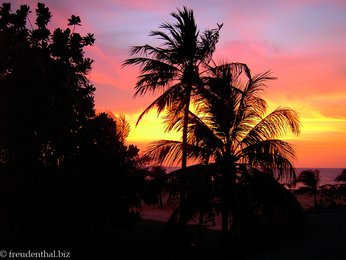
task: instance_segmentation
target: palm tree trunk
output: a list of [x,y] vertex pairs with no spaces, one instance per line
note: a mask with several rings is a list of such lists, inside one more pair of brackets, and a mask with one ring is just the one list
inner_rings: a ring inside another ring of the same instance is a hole
[[228,236],[228,218],[229,220],[228,208],[223,205],[222,210],[222,242],[223,244],[227,244]]
[[202,239],[203,225],[203,214],[200,210],[199,215],[198,230],[198,239],[197,244],[198,248],[200,248],[202,243]]
[[222,175],[223,186],[222,195],[221,215],[222,217],[222,240],[223,244],[226,244],[228,239],[229,223],[229,183],[228,172],[226,171],[224,171]]
[[317,207],[317,191],[315,190],[313,191],[314,201],[314,208],[316,211]]
[[237,196],[236,176],[236,169],[233,164],[233,166],[231,168],[230,175],[231,173],[230,180],[230,195],[231,199],[230,203],[232,206],[232,213],[233,217],[232,222],[232,227],[231,227],[234,234],[236,234],[239,232],[240,226],[239,206],[239,202]]
[[182,140],[182,173],[180,177],[179,176],[180,200],[181,203],[184,200],[185,196],[185,186],[184,188],[186,181],[185,170],[187,166],[187,141],[188,123],[189,109],[190,101],[191,87],[188,87],[188,92],[187,90],[186,97],[184,111],[183,127]]
[[[227,244],[228,240],[229,232],[231,227],[235,228],[238,224],[238,212],[237,208],[236,187],[236,168],[232,159],[230,147],[231,147],[230,136],[226,136],[226,152],[224,160],[224,169],[222,175],[223,187],[223,191],[222,198],[223,196],[222,215],[222,239],[224,244]],[[232,213],[233,217],[232,222],[232,226],[230,225],[229,220],[229,215],[231,205],[232,207]]]
[[162,191],[160,191],[158,195],[159,205],[160,208],[163,209],[163,204]]

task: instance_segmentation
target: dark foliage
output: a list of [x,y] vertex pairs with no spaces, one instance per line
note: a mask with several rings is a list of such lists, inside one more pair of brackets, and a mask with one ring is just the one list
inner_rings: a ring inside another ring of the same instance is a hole
[[[183,118],[181,155],[181,161],[182,169],[186,169],[188,146],[187,140],[188,132],[188,116],[190,103],[194,96],[196,90],[200,85],[201,68],[210,62],[219,38],[219,32],[223,25],[217,24],[217,28],[206,30],[201,34],[195,21],[194,12],[190,8],[185,7],[170,14],[175,19],[175,23],[170,23],[166,22],[160,25],[160,30],[151,31],[150,36],[158,38],[162,43],[159,47],[146,44],[146,45],[132,47],[131,56],[135,57],[125,60],[123,66],[134,65],[140,65],[140,73],[135,88],[136,90],[135,95],[144,95],[148,93],[156,94],[161,93],[142,113],[138,118],[138,122],[151,109],[156,108],[159,114],[167,109],[176,109],[176,117],[180,111],[184,111],[182,118]],[[183,186],[185,185],[183,176],[179,181],[181,188],[180,200],[185,197]]]
[[143,174],[145,177],[145,186],[142,194],[144,202],[148,205],[157,205],[161,208],[163,208],[165,202],[164,198],[167,191],[167,187],[169,176],[166,172],[165,168],[164,168],[160,166],[153,166],[155,167],[150,167],[146,169],[143,169]]
[[73,155],[77,146],[77,137],[85,122],[95,114],[93,94],[95,90],[86,77],[91,68],[92,60],[85,58],[83,48],[93,42],[89,36],[83,37],[77,33],[71,33],[70,29],[56,29],[52,34],[47,27],[52,15],[44,4],[38,4],[36,11],[36,29],[27,29],[26,22],[29,11],[29,6],[22,6],[15,14],[10,11],[10,4],[3,4],[0,10],[0,36],[1,40],[0,57],[1,62],[0,73],[1,87],[0,91],[1,127],[1,142],[2,164],[10,164],[23,165],[27,170],[30,164],[33,167],[39,166],[44,167],[48,165],[57,166]]
[[338,182],[346,182],[346,169],[344,169],[336,178],[335,180]]
[[[143,183],[142,175],[137,173],[135,160],[139,150],[134,146],[124,146],[130,128],[123,117],[116,118],[103,113],[96,116],[94,106],[94,88],[86,76],[91,70],[92,60],[84,56],[84,48],[94,43],[93,34],[81,35],[75,31],[75,27],[82,25],[79,16],[72,16],[68,21],[73,28],[57,29],[52,32],[47,28],[52,16],[48,7],[41,3],[37,4],[35,24],[27,25],[30,6],[22,5],[16,12],[12,12],[10,3],[4,3],[0,8],[0,192],[0,245],[6,249],[65,249],[75,255],[92,256],[92,249],[109,248],[109,236],[104,232],[111,232],[117,227],[130,226],[138,220],[138,213],[130,211],[132,207],[138,203],[137,192]],[[103,255],[98,251],[98,256]]]
[[[198,89],[194,112],[189,111],[188,152],[189,158],[194,159],[199,165],[187,167],[184,174],[189,183],[185,186],[187,196],[171,217],[169,224],[180,223],[185,223],[198,213],[210,216],[210,212],[214,207],[221,211],[224,240],[226,242],[229,233],[243,233],[258,228],[258,203],[270,213],[261,215],[260,219],[270,223],[274,214],[280,224],[274,227],[278,229],[290,220],[298,225],[301,209],[295,199],[285,194],[286,190],[280,186],[279,181],[293,182],[295,176],[295,172],[292,162],[295,157],[294,149],[290,144],[277,138],[289,132],[299,135],[300,127],[298,113],[288,108],[278,108],[269,114],[266,113],[267,104],[261,96],[266,81],[274,79],[268,72],[252,76],[250,70],[245,63],[229,63],[209,68],[209,72],[203,79],[206,85]],[[146,154],[154,160],[173,162],[179,161],[182,143],[177,141],[161,140],[151,144]],[[173,107],[164,119],[168,130],[176,129],[181,131],[183,123],[182,113],[177,107]],[[296,220],[289,219],[289,211],[296,211],[298,216]],[[262,173],[266,174],[267,170],[271,172],[271,178],[256,177]],[[280,198],[282,203],[270,203],[271,197]],[[239,185],[241,177],[246,180],[246,185]],[[257,171],[256,175],[252,176],[248,171]],[[187,176],[190,169],[195,173]],[[265,224],[263,228],[273,228]],[[287,204],[282,201],[293,201]],[[258,201],[260,196],[262,196],[262,201]],[[268,190],[264,185],[269,185]]]
[[314,196],[314,207],[316,208],[318,207],[317,196],[317,195],[319,191],[319,183],[320,181],[319,172],[318,170],[312,171],[314,170],[306,170],[302,172],[301,172],[297,179],[297,183],[301,183],[304,185],[303,190],[304,190]]

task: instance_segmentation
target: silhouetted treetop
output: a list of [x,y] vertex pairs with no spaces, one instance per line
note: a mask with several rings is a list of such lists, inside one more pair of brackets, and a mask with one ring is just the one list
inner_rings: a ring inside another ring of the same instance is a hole
[[334,179],[338,182],[345,182],[346,180],[346,169],[342,169],[344,170]]
[[[135,96],[150,93],[156,94],[161,93],[140,115],[137,122],[138,123],[144,115],[152,109],[156,108],[158,114],[173,107],[177,111],[173,114],[178,116],[179,111],[184,111],[183,116],[181,155],[181,165],[184,170],[187,165],[187,153],[188,149],[187,138],[189,119],[188,117],[190,104],[193,100],[197,89],[200,85],[201,81],[200,79],[202,71],[201,67],[206,65],[210,62],[219,38],[219,32],[222,26],[218,24],[217,28],[206,30],[201,34],[196,24],[193,10],[185,7],[170,14],[175,19],[174,23],[165,22],[160,25],[158,30],[154,30],[150,32],[150,36],[160,39],[160,44],[156,46],[146,44],[132,47],[131,52],[132,57],[124,61],[123,66],[134,65],[140,65],[140,74],[135,86]],[[183,177],[180,182],[183,187],[184,185]],[[184,191],[179,197],[184,198]]]
[[[84,248],[90,248],[97,244],[102,244],[102,251],[119,228],[112,227],[134,224],[140,215],[131,211],[131,207],[138,203],[138,191],[144,180],[137,172],[136,163],[138,152],[137,147],[124,145],[129,132],[129,126],[124,117],[116,117],[103,113],[96,115],[94,107],[94,88],[87,77],[93,61],[85,55],[85,47],[94,44],[94,34],[81,35],[76,30],[81,24],[81,19],[74,15],[65,23],[73,28],[58,28],[51,31],[49,23],[53,17],[48,7],[41,3],[37,4],[35,24],[28,19],[30,7],[24,4],[16,11],[11,11],[11,3],[3,3],[0,8],[0,194],[0,244],[7,248],[69,248],[77,258],[90,258],[90,249],[85,257]],[[111,230],[112,236],[100,236],[106,229]]]
[[[26,5],[21,5],[16,12],[11,11],[11,3],[3,3],[0,9],[0,79],[1,83],[0,94],[0,107],[3,112],[0,117],[0,148],[5,157],[10,161],[22,161],[41,164],[58,164],[73,154],[78,145],[76,137],[86,121],[95,115],[94,106],[94,88],[86,76],[91,71],[92,60],[85,56],[84,48],[94,44],[93,34],[81,35],[73,30],[57,28],[52,32],[47,28],[52,18],[51,10],[42,3],[37,3],[35,24],[29,22],[30,7]],[[69,20],[69,26],[82,25],[79,16],[72,16]]]
[[70,19],[67,20],[69,21],[68,25],[74,25],[74,26],[76,25],[81,26],[81,20],[79,16],[76,16],[72,15]]
[[[285,200],[294,200],[276,180],[280,179],[290,181],[294,180],[295,174],[293,163],[295,152],[292,146],[287,142],[278,138],[288,132],[299,135],[300,131],[300,123],[298,114],[292,109],[279,107],[269,114],[266,113],[267,103],[261,96],[267,81],[275,79],[267,72],[252,76],[247,65],[240,63],[231,63],[213,66],[201,79],[205,84],[197,89],[196,102],[194,111],[189,111],[188,117],[189,121],[187,142],[188,146],[188,156],[199,164],[188,167],[186,173],[190,169],[200,174],[206,173],[205,179],[196,178],[200,184],[197,190],[212,186],[215,192],[213,196],[205,197],[204,205],[211,205],[216,196],[221,211],[223,238],[227,239],[229,228],[233,230],[248,228],[245,223],[250,224],[250,220],[243,221],[241,214],[248,214],[253,217],[261,206],[271,206],[270,211],[278,207],[288,211],[290,206],[285,204]],[[175,162],[180,160],[182,143],[174,140],[162,140],[152,143],[147,152],[148,156],[160,163],[165,162]],[[202,212],[209,207],[193,208],[203,204],[198,200],[203,196],[194,194],[192,190],[188,190],[186,200],[182,202],[172,215],[169,223],[186,223],[197,211]],[[176,107],[171,106],[165,118],[166,130],[183,129],[183,112]],[[275,205],[270,205],[270,196],[282,198]],[[260,182],[267,185],[271,193],[256,191],[262,187],[264,191],[268,188],[263,185],[259,185]],[[263,200],[258,196],[267,196]],[[291,210],[301,211],[295,207]],[[232,220],[231,225],[229,221],[230,215]],[[175,216],[180,215],[180,220]],[[296,205],[300,205],[292,201]]]

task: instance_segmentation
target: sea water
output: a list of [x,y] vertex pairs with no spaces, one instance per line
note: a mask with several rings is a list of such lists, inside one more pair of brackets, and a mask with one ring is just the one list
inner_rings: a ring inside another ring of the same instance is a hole
[[[340,174],[341,174],[344,169],[345,168],[296,168],[296,172],[298,177],[300,173],[305,170],[311,170],[313,171],[318,170],[320,173],[320,186],[328,184],[336,184],[335,178]],[[179,169],[181,167],[166,167],[166,171],[169,172]]]
[[322,186],[328,184],[336,184],[335,178],[340,174],[341,174],[344,169],[345,168],[298,168],[296,169],[297,175],[298,177],[300,173],[305,170],[311,170],[313,171],[318,170],[320,174],[320,184],[318,185]]

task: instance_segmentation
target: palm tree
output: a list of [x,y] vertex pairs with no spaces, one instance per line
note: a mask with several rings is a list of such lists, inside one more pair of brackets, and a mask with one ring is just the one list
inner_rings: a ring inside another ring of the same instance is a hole
[[[150,93],[162,93],[159,97],[152,102],[142,113],[139,117],[137,124],[147,112],[156,107],[159,114],[169,107],[174,106],[177,112],[184,111],[183,118],[182,141],[182,157],[181,162],[183,171],[186,167],[187,163],[187,140],[188,118],[189,109],[191,98],[194,94],[196,88],[199,84],[200,66],[209,62],[214,51],[219,37],[219,31],[223,25],[218,25],[217,29],[206,30],[200,35],[196,25],[193,11],[185,7],[182,10],[178,9],[170,15],[177,21],[173,24],[165,22],[159,27],[166,31],[151,31],[150,36],[156,37],[162,41],[161,46],[157,47],[146,44],[141,46],[133,46],[130,56],[139,55],[136,57],[128,59],[123,63],[123,66],[132,65],[140,65],[140,75],[135,87],[136,91],[134,96]],[[182,192],[180,197],[184,198],[184,192]]]
[[[208,76],[203,78],[204,87],[198,89],[199,99],[196,99],[195,113],[189,112],[189,125],[188,134],[189,156],[200,159],[200,162],[209,167],[213,166],[219,174],[220,184],[220,196],[222,220],[222,230],[225,241],[229,230],[229,212],[232,217],[232,228],[238,227],[239,221],[239,203],[237,197],[237,187],[242,178],[263,172],[268,172],[268,168],[274,172],[272,176],[277,179],[286,176],[293,177],[295,173],[292,161],[295,157],[294,151],[290,144],[277,138],[282,135],[291,132],[298,135],[300,130],[300,125],[297,113],[289,108],[278,108],[266,116],[267,103],[261,97],[266,81],[275,79],[267,72],[253,76],[246,64],[232,63],[219,66],[210,67]],[[162,140],[152,144],[147,153],[154,159],[161,161],[166,159],[175,160],[179,159],[178,153],[181,143]],[[183,117],[172,116],[168,114],[166,121],[168,128],[181,128]]]
[[346,182],[346,169],[342,169],[344,170],[335,178],[335,181],[340,182]]
[[319,188],[320,177],[319,176],[319,171],[317,170],[314,171],[310,170],[303,170],[299,175],[297,179],[297,183],[302,183],[308,188],[308,192],[312,194],[314,199],[314,207],[316,210],[317,206],[317,195]]
[[336,182],[338,182],[338,185],[336,185],[337,189],[337,192],[338,196],[345,197],[346,193],[346,169],[343,169],[343,170],[335,179]]

